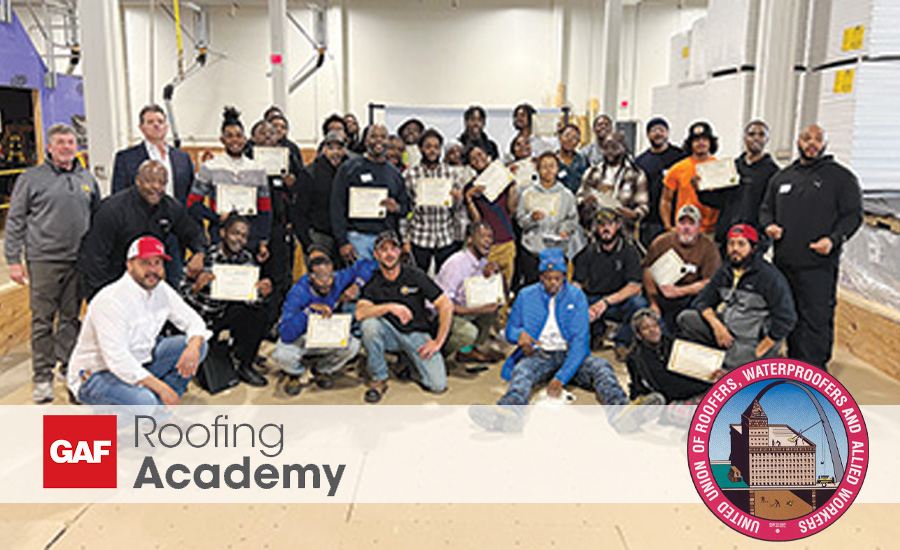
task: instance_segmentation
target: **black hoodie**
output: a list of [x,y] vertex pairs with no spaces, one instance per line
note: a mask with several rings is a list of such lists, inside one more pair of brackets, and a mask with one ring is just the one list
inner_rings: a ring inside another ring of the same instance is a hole
[[331,235],[332,231],[330,212],[330,204],[332,188],[332,184],[338,168],[334,166],[324,155],[320,154],[300,174],[297,183],[296,233],[304,248],[308,251],[312,241],[309,235],[309,228],[314,229],[318,232]]
[[[774,223],[783,229],[782,239],[775,241],[775,263],[783,268],[794,269],[816,268],[838,263],[842,244],[857,231],[863,221],[862,196],[857,177],[849,170],[835,161],[831,155],[824,155],[806,166],[798,160],[774,175],[770,180],[760,211],[759,221],[763,228]],[[809,249],[810,244],[826,236],[831,238],[834,246],[829,256],[823,256]]]
[[737,223],[748,223],[759,229],[758,222],[759,209],[764,197],[770,178],[780,169],[768,153],[752,164],[746,162],[746,153],[742,153],[734,162],[740,178],[740,185],[733,187],[697,193],[698,199],[704,205],[719,210],[715,232],[715,239],[717,243],[723,243],[730,228]]

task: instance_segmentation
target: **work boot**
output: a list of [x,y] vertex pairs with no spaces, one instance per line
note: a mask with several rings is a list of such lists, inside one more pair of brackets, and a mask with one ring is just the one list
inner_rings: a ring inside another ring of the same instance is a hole
[[302,388],[301,384],[301,380],[299,375],[287,375],[286,380],[284,386],[284,390],[287,395],[292,396],[296,396],[300,393]]

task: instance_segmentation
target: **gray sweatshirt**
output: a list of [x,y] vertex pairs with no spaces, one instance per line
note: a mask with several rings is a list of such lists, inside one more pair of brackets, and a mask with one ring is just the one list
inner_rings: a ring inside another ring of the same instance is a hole
[[31,261],[75,261],[82,238],[89,229],[92,211],[100,199],[99,189],[93,176],[76,161],[73,171],[64,171],[48,161],[40,165],[29,169],[18,177],[12,193],[6,226],[5,255],[8,264],[18,264],[22,262],[23,244],[26,260]]
[[[547,247],[557,246],[568,250],[568,240],[572,239],[578,227],[578,217],[575,198],[571,191],[558,181],[550,189],[546,189],[538,182],[531,183],[522,193],[519,199],[516,215],[517,221],[522,230],[521,242],[523,247],[533,254],[537,255]],[[532,195],[556,196],[555,203],[556,209],[552,212],[545,212],[545,217],[539,221],[532,220],[531,199]],[[570,237],[565,240],[559,239],[560,231],[566,231]]]

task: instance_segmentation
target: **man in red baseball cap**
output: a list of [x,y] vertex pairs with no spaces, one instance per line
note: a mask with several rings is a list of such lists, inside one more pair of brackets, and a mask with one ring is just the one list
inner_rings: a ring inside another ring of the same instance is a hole
[[[127,272],[121,278],[101,289],[90,303],[68,370],[67,384],[74,400],[88,404],[135,405],[176,405],[206,354],[206,341],[211,335],[201,317],[165,281],[164,261],[170,260],[161,241],[150,235],[133,240],[127,251]],[[185,333],[180,335],[160,338],[161,330],[167,321]]]
[[723,368],[729,370],[761,358],[776,356],[782,342],[794,327],[797,317],[791,292],[784,275],[774,266],[763,259],[759,253],[759,234],[750,224],[734,224],[727,233],[727,262],[723,263],[697,297],[691,308],[678,315],[677,322],[681,337],[706,345],[726,350]]

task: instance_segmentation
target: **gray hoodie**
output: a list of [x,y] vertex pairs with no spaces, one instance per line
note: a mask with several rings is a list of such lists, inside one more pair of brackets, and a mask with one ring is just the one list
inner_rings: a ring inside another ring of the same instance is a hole
[[73,170],[67,171],[59,168],[48,161],[40,165],[27,170],[17,179],[11,198],[6,226],[5,255],[8,264],[18,264],[22,262],[23,244],[25,256],[28,261],[76,261],[82,237],[89,229],[92,211],[100,201],[99,189],[93,176],[76,161]]

